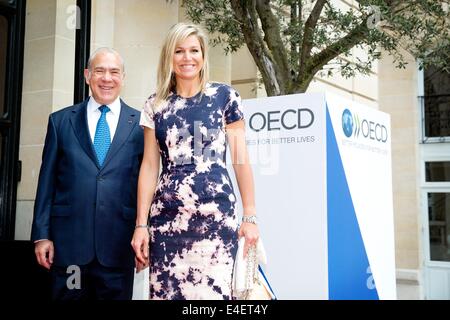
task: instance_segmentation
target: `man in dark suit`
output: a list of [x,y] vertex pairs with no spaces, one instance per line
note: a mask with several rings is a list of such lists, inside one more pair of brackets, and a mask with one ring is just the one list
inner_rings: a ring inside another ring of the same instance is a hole
[[126,105],[119,97],[124,78],[124,65],[122,57],[114,50],[109,48],[100,48],[91,55],[84,75],[91,90],[91,97],[82,103],[65,108],[50,115],[44,148],[35,204],[31,240],[35,242],[35,253],[39,264],[51,271],[53,299],[106,299],[123,300],[132,298],[135,259],[131,243],[135,226],[137,185],[138,175],[143,153],[143,130],[139,125],[140,113]]

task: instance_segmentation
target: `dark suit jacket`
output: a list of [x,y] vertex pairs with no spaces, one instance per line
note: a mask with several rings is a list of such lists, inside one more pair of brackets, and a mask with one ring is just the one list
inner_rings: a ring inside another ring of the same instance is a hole
[[103,166],[99,166],[90,136],[87,121],[87,100],[82,103],[65,108],[50,115],[43,154],[35,203],[31,240],[48,239],[53,241],[55,250],[54,266],[83,265],[90,263],[96,255],[101,264],[107,267],[132,267],[134,263],[134,253],[130,243],[133,235],[136,216],[137,188],[138,175],[143,154],[143,130],[139,125],[140,113],[121,101],[121,110],[117,128]]

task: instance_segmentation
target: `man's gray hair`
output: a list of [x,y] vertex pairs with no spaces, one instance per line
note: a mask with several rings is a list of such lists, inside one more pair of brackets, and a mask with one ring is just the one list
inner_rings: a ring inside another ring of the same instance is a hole
[[109,53],[115,54],[118,57],[121,64],[122,70],[122,72],[125,72],[125,68],[124,61],[123,57],[114,49],[109,47],[101,47],[92,52],[88,60],[87,67],[89,71],[92,71],[91,67],[92,62],[95,58],[97,54],[106,52]]

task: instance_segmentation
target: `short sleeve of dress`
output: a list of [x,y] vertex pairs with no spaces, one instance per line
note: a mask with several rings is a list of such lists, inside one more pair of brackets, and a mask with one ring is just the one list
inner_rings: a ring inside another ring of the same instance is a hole
[[155,98],[153,94],[149,99],[145,102],[143,110],[141,112],[140,121],[140,125],[143,127],[147,127],[153,129],[155,129],[154,116],[153,105]]
[[224,112],[224,116],[226,124],[229,124],[239,120],[243,120],[244,118],[242,103],[241,98],[238,92],[232,88],[230,88],[228,104],[225,107]]

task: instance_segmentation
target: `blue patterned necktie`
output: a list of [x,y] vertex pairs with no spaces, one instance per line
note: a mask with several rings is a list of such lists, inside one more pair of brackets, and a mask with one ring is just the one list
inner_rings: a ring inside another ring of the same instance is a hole
[[107,105],[103,105],[98,108],[101,112],[101,115],[98,121],[95,133],[94,140],[94,147],[97,157],[100,166],[102,166],[105,159],[111,143],[110,130],[108,124],[106,120],[106,113],[111,110]]

